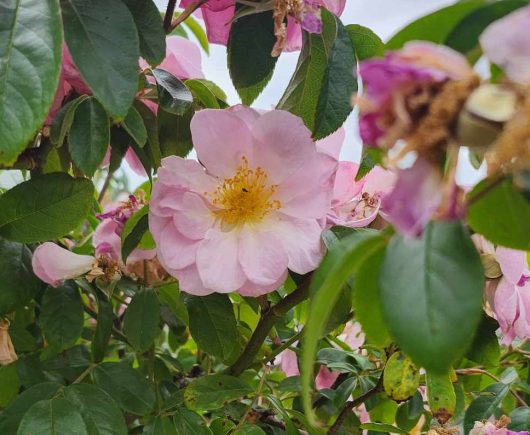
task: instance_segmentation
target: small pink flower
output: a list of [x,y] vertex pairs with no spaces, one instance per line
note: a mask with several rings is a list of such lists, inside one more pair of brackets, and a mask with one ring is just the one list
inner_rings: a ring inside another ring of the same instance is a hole
[[8,322],[0,319],[0,366],[4,366],[10,364],[18,359],[17,355],[14,348],[13,344],[8,332],[9,326]]
[[469,433],[469,435],[529,435],[529,431],[513,431],[509,430],[505,427],[497,427],[494,423],[490,422],[475,422],[473,429]]
[[418,158],[412,167],[399,171],[394,189],[382,199],[382,210],[387,218],[399,232],[413,236],[419,236],[435,211],[440,206],[442,199],[442,179],[439,169],[425,159]]
[[511,80],[524,84],[530,84],[530,41],[528,37],[528,29],[530,26],[530,6],[525,6],[499,20],[492,23],[483,33],[480,38],[480,42],[484,52],[490,61],[500,66]]
[[158,182],[154,185],[150,205],[149,225],[157,246],[158,258],[167,271],[178,279],[182,290],[197,295],[204,295],[214,292],[226,293],[236,291],[243,295],[256,296],[273,291],[286,279],[288,269],[301,274],[314,270],[323,256],[320,221],[330,208],[333,179],[337,164],[336,160],[318,151],[309,131],[299,118],[287,112],[278,110],[260,113],[244,106],[237,106],[228,110],[207,109],[196,113],[191,123],[193,141],[199,162],[173,156],[165,158],[158,173]]
[[38,246],[33,253],[32,262],[33,271],[42,281],[56,287],[63,281],[69,279],[73,279],[83,275],[91,270],[96,259],[92,256],[76,254],[63,248],[52,242],[47,242]]
[[[395,141],[404,137],[412,125],[412,106],[419,105],[422,97],[427,102],[434,85],[443,83],[447,80],[456,80],[466,78],[474,73],[464,56],[448,48],[428,42],[410,42],[401,50],[387,54],[384,59],[373,59],[362,62],[360,66],[360,74],[364,84],[364,92],[359,101],[361,109],[361,117],[359,123],[360,133],[364,143],[371,146],[380,146],[388,148],[394,145]],[[413,104],[408,104],[411,97],[415,98]]]

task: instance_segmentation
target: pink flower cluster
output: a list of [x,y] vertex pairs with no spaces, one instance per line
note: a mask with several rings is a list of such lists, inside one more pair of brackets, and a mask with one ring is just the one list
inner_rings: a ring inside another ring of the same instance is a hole
[[490,422],[476,422],[474,427],[469,433],[469,435],[529,435],[529,431],[512,431],[504,427],[497,427],[494,423]]

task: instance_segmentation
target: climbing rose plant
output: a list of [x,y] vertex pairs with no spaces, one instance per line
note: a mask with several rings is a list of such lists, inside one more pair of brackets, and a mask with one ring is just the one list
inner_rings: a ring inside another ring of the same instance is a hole
[[[362,24],[344,24],[339,17],[348,6],[344,0],[169,0],[163,12],[150,0],[6,0],[0,8],[0,435],[177,435],[416,434],[528,435],[530,430],[530,60],[530,7],[526,0],[469,0],[455,3],[412,22],[385,42]],[[297,68],[275,108],[253,104],[272,78],[279,55],[299,51]],[[229,105],[224,91],[201,68],[210,44],[226,45],[227,67],[242,104]],[[363,143],[358,161],[341,160],[342,151]],[[144,181],[131,189],[131,178]]]

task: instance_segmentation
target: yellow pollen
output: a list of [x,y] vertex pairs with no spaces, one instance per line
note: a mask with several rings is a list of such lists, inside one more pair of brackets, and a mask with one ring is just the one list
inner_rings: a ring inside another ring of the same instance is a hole
[[244,156],[241,163],[233,177],[224,179],[213,193],[213,198],[212,203],[220,209],[212,211],[215,217],[221,219],[223,224],[234,225],[240,225],[246,223],[255,223],[261,221],[268,213],[281,207],[281,202],[272,198],[277,188],[277,185],[269,184],[267,175],[261,167],[257,167],[253,169],[248,168],[248,160]]

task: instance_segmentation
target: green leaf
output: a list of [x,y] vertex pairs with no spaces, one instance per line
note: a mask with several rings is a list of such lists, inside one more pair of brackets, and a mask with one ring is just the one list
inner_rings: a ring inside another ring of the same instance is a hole
[[156,80],[157,84],[159,103],[160,108],[170,113],[178,115],[183,115],[190,109],[193,102],[193,95],[182,81],[167,71],[162,69],[157,68],[152,70],[152,73]]
[[66,42],[74,62],[80,73],[96,97],[111,115],[118,118],[124,117],[133,101],[137,89],[138,77],[139,42],[138,35],[133,17],[125,4],[120,0],[91,0],[89,4],[84,0],[60,0]]
[[203,107],[208,108],[213,108],[217,109],[221,107],[220,106],[217,97],[208,84],[210,82],[203,80],[194,79],[192,80],[186,80],[185,84],[190,90],[194,96],[196,100],[198,100]]
[[97,385],[108,393],[118,404],[122,409],[133,414],[142,416],[147,414],[153,409],[155,402],[155,393],[147,379],[138,371],[127,365],[118,363],[103,363],[96,367],[92,372]]
[[496,320],[483,313],[481,321],[472,343],[466,354],[466,358],[486,367],[494,367],[499,364],[500,354],[500,350],[499,341],[497,337],[496,332],[499,326]]
[[124,331],[132,345],[138,352],[143,352],[149,349],[160,331],[159,325],[160,321],[160,306],[155,292],[151,289],[144,288],[137,292],[130,303],[125,313],[124,320]]
[[41,281],[34,275],[31,260],[32,255],[30,250],[25,245],[0,238],[0,315],[8,313],[23,306],[32,299],[41,288]]
[[311,297],[303,341],[303,350],[301,364],[302,381],[304,409],[309,421],[313,424],[315,420],[311,406],[310,392],[314,376],[314,364],[318,343],[324,332],[329,317],[333,308],[349,278],[356,273],[358,264],[365,258],[369,256],[386,242],[384,238],[376,234],[362,232],[344,238],[330,249],[314,275],[310,287]]
[[467,433],[471,430],[477,421],[487,420],[495,411],[509,391],[509,385],[502,383],[496,383],[490,385],[483,390],[480,396],[475,399],[470,405],[466,412],[464,420],[464,432]]
[[244,424],[244,425],[238,428],[233,432],[232,431],[232,435],[266,435],[266,431],[265,433],[259,426],[248,424]]
[[350,24],[345,27],[352,43],[357,60],[359,61],[382,55],[384,54],[384,44],[380,37],[375,34],[371,29],[357,24]]
[[524,407],[514,409],[509,416],[511,421],[509,425],[508,424],[508,429],[512,431],[528,431],[530,428],[530,408]]
[[144,148],[150,159],[153,168],[158,168],[161,164],[161,155],[160,144],[158,134],[158,125],[157,116],[143,103],[137,100],[134,105],[143,120],[146,129],[147,137],[147,143]]
[[404,28],[398,32],[387,42],[386,46],[388,50],[396,50],[402,47],[407,42],[414,40],[425,40],[437,43],[443,44],[457,24],[465,17],[478,8],[486,4],[487,0],[465,0],[441,9],[423,17],[409,24]]
[[[476,50],[479,43],[479,37],[488,25],[519,8],[528,5],[528,0],[505,0],[501,1],[497,1],[474,10],[463,18],[451,31],[444,41],[444,44],[462,53],[467,55]],[[478,61],[480,55],[476,57]]]
[[64,173],[53,173],[30,179],[16,186],[0,196],[0,236],[23,243],[33,243],[60,238],[78,226],[87,215],[93,203],[94,186],[88,179],[75,179]]
[[455,412],[456,406],[456,394],[452,383],[450,374],[440,374],[427,372],[426,377],[426,381],[429,406],[434,418],[438,420],[440,424],[444,424],[452,417]]
[[77,106],[72,124],[68,137],[68,142],[70,154],[75,165],[87,175],[92,176],[103,160],[107,151],[110,139],[110,128],[108,115],[102,105],[95,98],[91,97],[80,102]]
[[54,347],[57,351],[61,351],[73,345],[81,335],[83,328],[83,304],[76,284],[70,281],[68,281],[57,287],[48,287],[42,299],[39,321],[45,336],[50,345]]
[[231,301],[226,294],[217,294],[216,293],[203,297],[191,296],[186,299],[186,305],[188,309],[190,333],[197,344],[202,350],[225,361],[229,359],[237,348],[238,334],[235,317]]
[[193,147],[190,126],[191,119],[195,111],[190,110],[181,116],[158,109],[158,123],[160,147],[162,156],[165,157],[172,155],[176,155],[181,157],[185,157],[189,154]]
[[196,413],[185,408],[179,408],[174,415],[174,421],[177,432],[178,435],[212,435],[211,431],[206,425],[203,419]]
[[0,433],[5,434],[16,434],[21,420],[28,409],[38,402],[52,398],[62,386],[58,383],[54,382],[45,382],[33,386],[24,391],[14,399],[12,403],[0,414]]
[[420,375],[419,371],[409,358],[399,351],[392,354],[385,366],[383,383],[386,394],[394,400],[399,401],[406,400],[414,395],[420,384]]
[[179,435],[176,430],[175,425],[173,421],[170,417],[165,417],[157,416],[152,420],[145,426],[143,431],[143,435]]
[[147,138],[147,131],[142,118],[134,106],[131,106],[125,118],[122,123],[122,126],[138,145],[138,146],[142,147],[146,144]]
[[461,223],[456,222],[431,222],[426,228],[421,238],[416,239],[398,235],[394,236],[387,249],[380,279],[380,285],[383,316],[391,334],[400,348],[418,365],[429,371],[445,373],[454,361],[463,354],[470,343],[480,319],[484,281],[484,273],[480,259],[468,233]]
[[344,122],[352,110],[351,101],[351,96],[357,89],[357,81],[354,75],[356,64],[354,51],[350,37],[340,20],[325,9],[321,9],[322,13],[323,29],[321,34],[311,34],[304,32],[302,49],[295,72],[277,108],[287,110],[303,119],[304,123],[313,133],[315,139],[323,138],[338,129]]
[[115,401],[104,391],[93,385],[84,383],[82,384],[74,384],[64,389],[64,398],[71,404],[75,406],[76,410],[80,413],[85,424],[89,435],[125,435],[128,433],[123,416]]
[[178,283],[169,283],[158,287],[158,295],[161,302],[169,307],[173,314],[180,320],[187,325],[189,325],[189,319],[188,312],[185,305],[184,300],[183,294],[179,290]]
[[383,319],[380,295],[379,277],[382,265],[384,259],[386,246],[382,245],[373,255],[365,259],[360,265],[354,282],[353,305],[355,312],[356,319],[361,323],[362,329],[366,335],[368,342],[383,348],[388,346],[391,341],[386,325]]
[[121,234],[121,240],[122,244],[121,253],[123,262],[125,263],[130,254],[137,248],[148,229],[148,220],[149,206],[146,205],[132,215],[126,222]]
[[238,18],[231,26],[230,34],[227,46],[228,66],[233,83],[244,105],[250,105],[262,91],[270,80],[276,64],[277,58],[270,55],[276,41],[272,12],[268,11]]
[[516,190],[509,178],[500,182],[485,180],[477,185],[468,195],[469,206],[467,216],[467,221],[473,230],[483,235],[493,243],[507,247],[523,250],[530,250],[530,204],[521,193]]
[[89,435],[87,428],[80,414],[74,405],[64,398],[55,398],[48,400],[40,401],[31,407],[24,416],[16,435]]
[[95,363],[102,361],[105,356],[106,351],[112,331],[114,316],[112,304],[102,295],[98,294],[97,301],[98,299],[98,306],[96,330],[92,339],[91,347],[93,359]]
[[55,117],[51,125],[50,138],[51,143],[59,148],[63,145],[65,138],[71,127],[74,117],[74,115],[79,104],[88,98],[85,94],[69,102],[62,107]]
[[158,65],[165,58],[166,52],[166,36],[164,31],[162,18],[156,4],[151,0],[123,0],[131,13],[137,28],[139,39],[139,47],[141,56],[153,66]]
[[408,435],[409,432],[401,429],[392,425],[383,423],[365,423],[360,425],[360,429],[376,432],[392,433],[404,435]]
[[193,380],[186,388],[184,392],[184,397],[187,408],[194,410],[212,410],[220,408],[228,402],[238,399],[248,394],[252,393],[253,389],[247,384],[235,377],[222,374],[216,374],[208,376],[202,377]]
[[2,19],[0,36],[0,163],[11,165],[25,148],[43,122],[53,101],[59,77],[61,59],[62,27],[58,0],[11,0],[2,2],[0,8]]
[[191,15],[182,23],[187,27],[192,33],[195,36],[201,47],[209,55],[209,42],[205,31],[202,25]]
[[4,408],[8,406],[17,395],[19,391],[20,387],[20,380],[17,372],[17,368],[16,364],[11,364],[4,366],[0,367],[0,407]]

